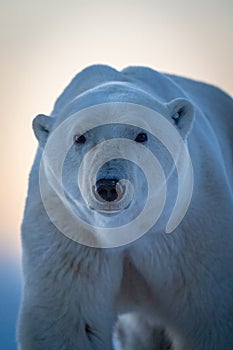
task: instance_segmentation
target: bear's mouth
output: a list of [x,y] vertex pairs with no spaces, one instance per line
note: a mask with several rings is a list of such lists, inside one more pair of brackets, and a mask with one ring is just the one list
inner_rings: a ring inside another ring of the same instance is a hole
[[88,199],[88,204],[91,209],[100,212],[104,213],[109,214],[117,213],[129,207],[132,201],[133,197],[134,190],[132,185],[130,181],[125,179],[118,180],[113,178],[111,179],[101,179],[97,181],[95,185],[92,186],[92,190]]

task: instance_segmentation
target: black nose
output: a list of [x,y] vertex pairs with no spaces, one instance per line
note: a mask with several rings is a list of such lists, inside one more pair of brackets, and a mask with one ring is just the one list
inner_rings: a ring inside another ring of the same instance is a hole
[[116,185],[118,181],[117,179],[101,179],[96,182],[96,189],[100,197],[106,201],[111,202],[117,199],[118,195],[116,189]]

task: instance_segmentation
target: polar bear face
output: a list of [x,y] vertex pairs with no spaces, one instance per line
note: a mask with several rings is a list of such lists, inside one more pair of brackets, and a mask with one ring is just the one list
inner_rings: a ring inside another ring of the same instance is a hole
[[[62,190],[62,201],[65,207],[68,203],[71,211],[89,224],[109,228],[118,227],[136,219],[146,206],[149,192],[155,203],[159,204],[156,210],[161,211],[164,205],[160,199],[165,183],[175,171],[174,163],[170,153],[166,149],[166,140],[162,142],[153,133],[151,122],[147,120],[147,105],[153,106],[166,122],[167,126],[173,124],[173,128],[179,131],[180,139],[185,140],[191,128],[193,116],[192,105],[184,99],[177,99],[167,104],[158,103],[141,92],[135,91],[128,87],[124,93],[117,87],[100,87],[95,91],[80,97],[64,108],[61,113],[53,118],[40,115],[34,120],[34,130],[41,146],[45,151],[45,170],[48,181],[56,194],[60,199],[59,186]],[[155,115],[152,124],[158,126],[157,133],[162,131]],[[157,167],[152,167],[152,157],[158,158]],[[180,151],[178,146],[175,157],[180,158]],[[149,169],[150,175],[150,181],[144,169]],[[164,137],[169,139],[169,132],[165,130]],[[158,163],[162,164],[164,175],[161,175],[161,167]]]
[[[72,153],[72,159],[76,159],[77,151],[80,156],[75,167],[81,171],[79,184],[88,207],[104,214],[116,214],[128,207],[132,205],[139,210],[145,202],[146,188],[146,179],[141,169],[137,166],[140,156],[140,146],[148,144],[148,133],[144,130],[134,126],[118,124],[107,124],[95,128],[80,136],[79,134],[74,136],[74,141]],[[135,143],[134,151],[138,149],[138,152],[127,150],[120,146],[121,142],[129,142]],[[135,196],[132,195],[135,191]]]

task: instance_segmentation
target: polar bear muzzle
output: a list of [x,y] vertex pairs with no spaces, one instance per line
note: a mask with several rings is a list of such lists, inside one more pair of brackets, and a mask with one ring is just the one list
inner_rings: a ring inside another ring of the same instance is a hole
[[129,180],[123,179],[119,180],[114,178],[115,179],[111,179],[103,178],[98,180],[92,188],[92,192],[88,199],[88,203],[91,208],[100,212],[105,212],[112,213],[120,211],[125,209],[131,204],[133,196],[134,191],[132,185]]

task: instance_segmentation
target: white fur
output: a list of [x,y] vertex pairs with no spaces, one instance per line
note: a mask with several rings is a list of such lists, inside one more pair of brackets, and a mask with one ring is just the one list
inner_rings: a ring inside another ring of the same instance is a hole
[[[135,349],[135,336],[145,340],[143,350],[155,348],[155,335],[160,336],[158,332],[152,333],[154,324],[155,330],[162,325],[173,342],[175,350],[233,350],[233,288],[232,181],[232,124],[233,104],[231,98],[215,87],[180,77],[166,75],[141,67],[132,67],[119,72],[107,66],[92,66],[78,74],[57,101],[51,119],[40,117],[34,120],[34,129],[40,144],[30,177],[29,191],[22,228],[24,291],[18,327],[18,345],[20,350],[112,350],[112,334],[118,315],[130,312],[137,312],[132,322],[127,319],[117,324],[114,338],[120,348],[121,340],[119,330],[122,326],[127,339],[127,349]],[[169,119],[169,106],[176,112],[176,98],[187,100],[194,106],[194,122],[192,126],[189,107],[181,126],[182,137],[186,137],[194,169],[194,192],[188,212],[179,226],[171,235],[152,231],[133,243],[122,247],[111,249],[99,249],[83,246],[69,239],[57,230],[48,217],[41,201],[38,177],[40,159],[49,132],[75,111],[103,102],[122,101],[140,103],[156,110]],[[127,334],[127,322],[131,323]]]

